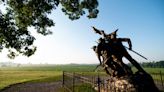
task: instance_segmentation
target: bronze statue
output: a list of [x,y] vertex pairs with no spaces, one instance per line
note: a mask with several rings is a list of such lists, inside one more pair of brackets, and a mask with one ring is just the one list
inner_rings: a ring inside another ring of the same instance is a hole
[[[118,29],[111,33],[110,34],[106,34],[103,30],[99,30],[94,27],[93,26],[94,31],[99,34],[103,36],[103,38],[101,38],[101,42],[102,41],[104,42],[102,42],[98,44],[97,49],[101,49],[96,51],[98,58],[100,62],[101,65],[102,60],[101,62],[100,56],[104,54],[100,53],[102,54],[99,53],[103,51],[100,51],[104,49],[107,50],[105,53],[106,54],[109,56],[102,56],[103,58],[104,65],[106,65],[106,63],[112,61],[117,62],[117,66],[118,68],[118,64],[121,68],[119,69],[123,69],[124,72],[121,73],[127,74],[131,74],[132,72],[130,68],[130,67],[123,63],[122,58],[124,57],[128,59],[139,71],[144,72],[145,72],[142,68],[137,62],[137,61],[132,58],[127,51],[123,45],[122,42],[127,42],[129,44],[129,48],[130,50],[132,49],[132,45],[130,39],[128,38],[119,38],[115,37],[117,36],[117,33]],[[106,59],[109,58],[110,58],[110,61]],[[111,68],[111,65],[107,65],[110,66]],[[107,54],[110,53],[109,55]],[[102,40],[104,39],[104,41]]]
[[[114,74],[115,71],[120,71],[118,69],[122,70],[121,69],[121,66],[119,69],[119,65],[118,67],[117,63],[114,62],[111,55],[112,55],[112,51],[110,50],[112,50],[106,42],[105,44],[105,40],[101,38],[98,40],[98,45],[93,47],[93,49],[95,52],[97,56],[100,63],[100,65],[102,65],[103,66],[105,71],[106,71],[106,73],[110,75],[115,76],[115,72]],[[108,71],[108,68],[112,69],[110,70],[112,71]]]
[[119,62],[121,66],[125,66],[126,65],[122,62],[122,58],[124,57],[128,59],[139,71],[144,72],[145,72],[142,68],[137,62],[137,61],[132,58],[127,51],[123,45],[122,42],[127,42],[129,44],[129,48],[130,50],[132,49],[132,45],[130,39],[128,38],[119,38],[115,37],[117,36],[117,33],[118,29],[113,32],[109,34],[106,34],[102,29],[101,31],[97,29],[94,27],[93,26],[94,31],[99,34],[103,36],[103,37],[107,42],[109,47],[112,49],[113,53],[112,52],[113,56],[112,54],[113,59],[115,59],[115,61],[119,61],[118,64]]
[[[110,92],[151,92],[159,92],[158,88],[156,87],[154,82],[151,76],[143,70],[143,69],[136,60],[133,59],[127,51],[125,47],[126,46],[123,46],[122,42],[127,42],[129,46],[128,50],[132,50],[132,46],[131,41],[129,38],[117,38],[117,33],[118,29],[113,32],[109,34],[106,34],[103,30],[99,30],[94,27],[92,27],[96,33],[100,34],[103,37],[99,39],[97,43],[97,46],[94,46],[93,49],[97,56],[101,66],[103,66],[103,67],[107,74],[111,75],[110,76],[109,80],[107,80],[110,85],[111,83],[111,86],[107,88],[109,88]],[[124,57],[130,61],[138,70],[138,71],[133,74],[133,73],[130,67],[124,63],[122,59]],[[146,58],[134,51],[132,51],[144,58],[146,59],[148,58]],[[115,90],[116,88],[117,90],[117,91]]]
[[[93,49],[95,52],[97,56],[99,61],[100,61],[100,65],[102,65],[103,66],[105,71],[106,71],[106,73],[112,76],[115,76],[120,77],[120,76],[132,74],[132,72],[130,68],[125,64],[121,61],[118,61],[120,60],[116,58],[117,56],[116,57],[117,53],[116,55],[117,52],[113,49],[112,49],[111,45],[107,42],[105,42],[105,39],[101,38],[98,40],[98,45],[93,47]],[[102,56],[102,60],[101,58]]]
[[130,51],[132,49],[132,45],[130,39],[128,38],[119,38],[115,37],[117,36],[117,31],[113,31],[115,32],[111,33],[110,40],[111,45],[112,43],[113,49],[114,49],[121,55],[123,56],[131,62],[139,71],[144,72],[145,72],[142,67],[138,64],[136,60],[133,59],[127,51],[125,47],[123,46],[122,42],[126,42],[130,45],[129,46]]

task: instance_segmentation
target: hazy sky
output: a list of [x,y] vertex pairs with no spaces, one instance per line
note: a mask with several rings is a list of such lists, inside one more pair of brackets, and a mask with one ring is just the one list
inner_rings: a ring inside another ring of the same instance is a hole
[[[52,27],[53,35],[47,36],[45,37],[41,35],[37,35],[31,27],[30,29],[35,36],[36,34],[36,39],[35,44],[38,48],[35,54],[29,58],[20,56],[13,60],[14,62],[25,63],[53,63],[58,64],[63,63],[61,64],[68,63],[98,63],[97,57],[91,48],[93,45],[97,45],[95,41],[99,38],[99,35],[93,32],[91,26],[94,26],[100,29],[104,29],[106,33],[110,33],[116,29],[119,29],[118,33],[118,37],[129,37],[132,42],[132,49],[140,53],[149,59],[148,61],[155,61],[164,60],[164,41],[163,43],[164,37],[164,0],[99,0],[99,5],[98,9],[100,10],[98,17],[95,19],[87,19],[86,15],[82,16],[81,19],[74,21],[69,20],[64,14],[59,7],[55,11],[54,10],[50,16],[55,22],[55,27]],[[0,54],[0,62],[5,61],[12,61],[7,58],[5,50],[4,52]],[[142,62],[146,61],[135,54],[130,52],[130,53],[138,62]],[[127,43],[124,44],[127,46]]]

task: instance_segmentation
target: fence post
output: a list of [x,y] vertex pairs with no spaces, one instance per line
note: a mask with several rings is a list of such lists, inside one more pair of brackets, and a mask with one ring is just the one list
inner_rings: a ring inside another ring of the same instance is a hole
[[75,82],[75,73],[73,71],[73,77],[72,75],[73,79],[73,88],[72,92],[74,92]]
[[63,70],[62,81],[62,85],[64,88],[64,83],[65,79],[64,78],[64,74],[65,72]]
[[162,74],[160,70],[160,74],[162,85],[163,87],[163,83]]
[[106,79],[106,92],[108,92],[108,81]]
[[98,73],[97,84],[98,82],[98,92],[100,92],[100,81],[101,83],[100,78]]

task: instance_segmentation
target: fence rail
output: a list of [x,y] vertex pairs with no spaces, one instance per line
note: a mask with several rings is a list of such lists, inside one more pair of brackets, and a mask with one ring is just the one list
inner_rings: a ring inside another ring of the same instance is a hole
[[[85,86],[85,89],[89,90],[87,91],[89,92],[93,92],[90,90],[93,90],[94,86],[100,84],[100,82],[99,78],[100,80],[99,76],[85,76],[82,74],[71,72],[63,72],[63,83],[62,83],[64,88],[70,92],[75,92],[76,86],[79,85]],[[84,84],[89,84],[86,86],[82,84]]]
[[[105,77],[107,76],[101,76],[100,78],[99,74],[93,76],[89,76],[74,72],[63,72],[63,83],[62,83],[64,88],[68,91],[71,92],[76,92],[75,89],[76,91],[76,86],[79,85],[88,84],[91,86],[87,87],[86,85],[86,87],[88,91],[84,91],[87,92],[94,92],[96,91],[99,92],[103,89],[103,92],[108,92],[110,88],[110,86],[114,86],[106,82],[107,77],[106,79]],[[164,90],[163,80],[164,76],[164,73],[163,75],[160,71],[159,73],[151,73],[152,76],[157,86],[160,90]],[[90,91],[94,89],[95,91],[94,91]]]

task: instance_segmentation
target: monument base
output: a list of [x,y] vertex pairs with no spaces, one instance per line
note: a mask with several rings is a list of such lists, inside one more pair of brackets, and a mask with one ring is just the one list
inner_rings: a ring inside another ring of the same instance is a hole
[[124,76],[117,78],[119,77],[111,77],[111,78],[107,80],[108,86],[108,91],[111,92],[159,92],[158,88],[156,87],[152,78],[149,74],[141,72],[136,72],[136,73],[129,76]]

